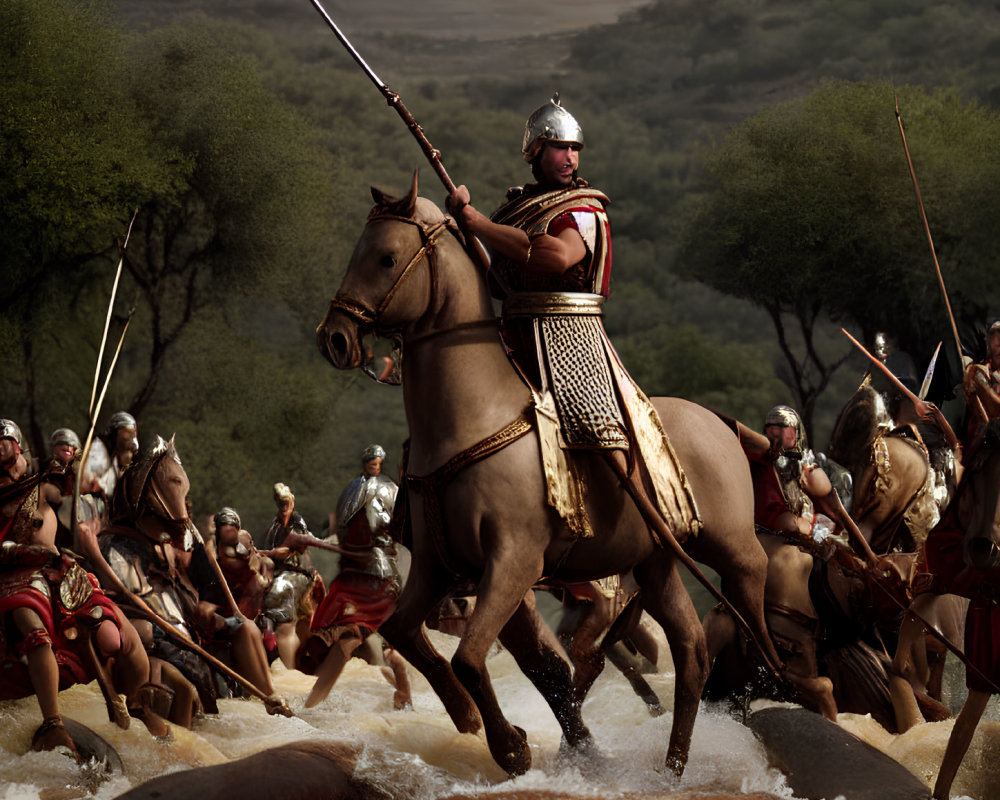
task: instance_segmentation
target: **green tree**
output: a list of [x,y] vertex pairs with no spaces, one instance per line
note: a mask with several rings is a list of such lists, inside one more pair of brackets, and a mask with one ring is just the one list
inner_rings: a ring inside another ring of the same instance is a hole
[[105,252],[117,259],[114,243],[124,236],[132,210],[156,195],[171,195],[177,183],[178,153],[153,146],[151,128],[130,93],[126,36],[114,27],[101,4],[53,0],[45,3],[11,0],[0,5],[0,221],[0,273],[0,360],[5,366],[6,408],[25,408],[20,423],[37,450],[43,441],[38,407],[42,402],[51,404],[54,415],[67,419],[76,397],[76,410],[88,398],[96,344],[82,338],[70,322],[75,317],[102,319],[111,277],[103,284],[105,295],[94,304],[93,284],[106,274],[107,260],[94,257]]
[[140,210],[133,243],[126,255],[126,267],[148,310],[148,371],[128,407],[138,414],[153,397],[168,350],[174,347],[199,307],[222,300],[234,292],[270,294],[279,298],[299,295],[319,270],[321,254],[330,248],[332,182],[336,175],[333,160],[319,146],[316,133],[299,114],[269,91],[253,58],[234,49],[228,27],[203,19],[201,24],[159,30],[137,42],[134,91],[150,121],[160,149],[181,152],[191,169],[187,184],[177,196],[156,197]]
[[[854,325],[868,341],[876,330],[890,330],[916,359],[927,359],[938,341],[951,336],[894,116],[893,89],[885,84],[836,82],[824,86],[803,99],[769,107],[733,129],[720,146],[705,155],[705,193],[685,228],[677,262],[677,271],[764,308],[772,321],[785,362],[785,378],[808,425],[818,398],[851,349],[819,333],[825,320]],[[1000,167],[989,147],[1000,135],[1000,117],[993,111],[960,99],[954,91],[902,88],[899,101],[951,302],[965,319],[981,319],[997,297],[992,276],[998,249],[989,224],[1000,209],[995,193]]]

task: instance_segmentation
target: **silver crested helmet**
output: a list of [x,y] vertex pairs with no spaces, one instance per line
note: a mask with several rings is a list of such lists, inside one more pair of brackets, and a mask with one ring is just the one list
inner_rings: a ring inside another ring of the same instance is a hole
[[80,450],[82,447],[79,437],[72,429],[66,428],[59,428],[52,433],[49,440],[49,448],[51,453],[57,445],[68,445]]
[[382,446],[378,444],[371,444],[361,453],[361,461],[363,464],[376,459],[385,459],[386,455],[386,452]]
[[545,142],[555,142],[579,145],[581,149],[585,146],[583,132],[578,122],[560,103],[559,93],[557,91],[550,101],[533,112],[527,120],[522,145],[522,153],[526,162],[531,163],[537,156]]

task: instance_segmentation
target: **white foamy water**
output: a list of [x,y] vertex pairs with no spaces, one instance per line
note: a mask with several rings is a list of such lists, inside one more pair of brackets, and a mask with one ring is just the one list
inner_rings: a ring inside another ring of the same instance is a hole
[[[125,763],[125,774],[97,783],[62,754],[30,752],[30,738],[41,719],[34,697],[0,704],[0,799],[112,798],[149,779],[173,771],[224,762],[292,741],[321,738],[363,745],[358,774],[389,789],[399,800],[428,800],[470,790],[485,794],[516,789],[544,789],[587,798],[714,791],[737,795],[764,791],[785,798],[795,797],[781,774],[768,766],[765,752],[750,731],[718,708],[701,707],[687,770],[679,781],[661,772],[672,715],[653,719],[619,673],[609,666],[593,687],[583,714],[596,740],[598,755],[572,758],[560,755],[560,730],[549,709],[506,652],[497,649],[487,662],[507,718],[528,732],[534,767],[525,775],[509,782],[492,760],[481,736],[458,734],[424,678],[411,671],[414,709],[396,712],[392,706],[392,690],[377,668],[352,659],[328,700],[309,710],[302,706],[314,678],[274,665],[275,690],[288,699],[296,717],[268,717],[261,703],[253,700],[221,700],[219,715],[198,720],[193,731],[175,728],[171,743],[155,742],[136,720],[126,732],[108,722],[97,684],[73,688],[60,695],[64,713],[92,728],[112,744]],[[867,717],[841,715],[841,725],[895,758],[931,786],[953,723],[924,724],[901,736],[891,736]],[[953,797],[1000,800],[1000,728],[994,702],[991,706],[953,788]],[[669,662],[648,680],[668,708],[673,698]],[[431,631],[432,639],[447,656],[454,650],[456,639]]]

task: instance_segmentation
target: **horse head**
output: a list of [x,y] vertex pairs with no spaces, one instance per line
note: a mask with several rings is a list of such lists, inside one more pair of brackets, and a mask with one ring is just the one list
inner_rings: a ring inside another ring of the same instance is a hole
[[[448,231],[458,235],[454,221],[429,200],[418,196],[418,178],[415,170],[409,194],[401,198],[390,197],[373,186],[371,190],[375,204],[370,212],[363,232],[353,252],[342,283],[317,331],[317,344],[324,357],[339,370],[363,367],[372,362],[371,350],[364,340],[367,335],[398,336],[415,327],[443,301],[435,296],[435,253],[441,247],[451,247],[459,241],[454,236],[441,236]],[[366,369],[376,380],[381,377]]]
[[878,432],[880,426],[884,428],[891,428],[891,422],[882,395],[866,382],[851,397],[840,412],[831,435],[827,456],[853,473],[860,465],[867,463],[870,447]]
[[966,561],[978,569],[989,569],[1000,563],[1000,491],[1000,419],[994,419],[988,425],[981,443],[972,455],[962,479],[958,498],[958,518],[965,535]]
[[151,448],[137,456],[121,476],[116,487],[113,505],[115,519],[135,525],[140,532],[154,541],[168,541],[183,534],[188,530],[189,518],[186,500],[190,487],[189,479],[176,452],[173,437],[168,441],[157,435]]

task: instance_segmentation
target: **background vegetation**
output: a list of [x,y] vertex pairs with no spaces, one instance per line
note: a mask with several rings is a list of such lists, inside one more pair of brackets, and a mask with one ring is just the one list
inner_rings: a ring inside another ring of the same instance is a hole
[[[399,26],[353,29],[351,10],[330,9],[383,79],[399,92],[443,155],[450,173],[485,211],[529,175],[517,152],[524,117],[557,89],[587,131],[583,173],[613,198],[615,279],[606,322],[626,364],[650,394],[679,394],[756,424],[770,406],[783,401],[808,412],[814,441],[822,447],[835,414],[866,367],[836,328],[843,324],[861,337],[886,328],[922,367],[939,339],[953,349],[892,109],[895,86],[938,251],[968,351],[979,347],[978,333],[1000,308],[991,272],[998,247],[994,233],[1000,58],[997,8],[976,3],[915,0],[828,3],[817,0],[660,0],[608,24],[576,32],[494,39]],[[87,432],[86,409],[120,243],[137,208],[111,335],[116,338],[130,308],[136,309],[100,421],[119,408],[137,414],[141,437],[176,434],[199,516],[233,504],[258,536],[272,515],[271,484],[289,483],[314,531],[322,528],[364,445],[379,440],[395,464],[406,434],[399,392],[329,368],[315,350],[313,331],[338,283],[370,203],[369,184],[402,191],[421,156],[409,135],[304,0],[119,0],[115,2],[8,0],[0,6],[0,234],[4,242],[0,291],[0,414],[18,420],[38,452],[57,426]],[[423,192],[440,203],[444,192],[424,168]],[[944,374],[935,399],[943,401],[954,378]]]

